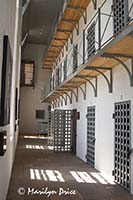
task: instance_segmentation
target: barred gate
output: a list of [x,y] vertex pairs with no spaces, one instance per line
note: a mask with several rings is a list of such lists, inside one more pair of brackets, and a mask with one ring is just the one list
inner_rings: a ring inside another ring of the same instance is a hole
[[114,116],[115,120],[115,160],[115,168],[114,172],[115,180],[118,184],[125,188],[125,189],[130,190],[130,157],[131,139],[131,120],[130,118],[131,114],[130,101],[125,101],[127,102],[120,102],[115,104],[115,112]]
[[87,116],[87,153],[86,155],[87,163],[94,167],[95,165],[95,106],[91,106],[87,108],[87,113],[86,118]]
[[55,110],[54,113],[54,131],[53,129],[54,135],[54,151],[59,152],[65,152],[69,151],[70,152],[72,148],[71,149],[72,143],[72,127],[71,129],[72,121],[72,111],[70,110]]

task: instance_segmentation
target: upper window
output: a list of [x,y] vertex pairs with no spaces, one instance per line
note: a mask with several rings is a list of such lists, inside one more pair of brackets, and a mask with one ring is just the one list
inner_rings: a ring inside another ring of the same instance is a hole
[[21,86],[33,86],[34,88],[34,71],[35,67],[34,66],[34,62],[32,61],[27,62],[29,61],[22,61],[21,72]]

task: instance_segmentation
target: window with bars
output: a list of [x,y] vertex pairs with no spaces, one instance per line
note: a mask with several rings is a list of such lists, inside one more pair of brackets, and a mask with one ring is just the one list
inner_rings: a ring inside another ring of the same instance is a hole
[[126,0],[113,0],[113,8],[114,24],[114,34],[117,34],[124,28],[128,21],[128,1]]
[[94,21],[88,29],[87,32],[87,45],[88,59],[93,55],[94,55],[95,51],[95,23]]
[[77,69],[78,65],[78,44],[77,44],[73,46],[73,71],[75,71]]
[[21,86],[34,86],[34,78],[35,68],[34,61],[22,61],[21,66]]

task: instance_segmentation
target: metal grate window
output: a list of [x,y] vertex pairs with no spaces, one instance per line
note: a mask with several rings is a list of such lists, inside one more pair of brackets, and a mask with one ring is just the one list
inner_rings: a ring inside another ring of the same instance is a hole
[[93,167],[95,164],[95,107],[93,106],[89,107],[87,109],[87,153],[86,157],[88,164],[92,165]]
[[72,141],[71,136],[71,121],[72,111],[70,110],[55,110],[54,113],[54,151],[60,152],[67,151],[71,151],[71,145]]
[[131,112],[130,103],[128,100],[127,102],[123,102],[117,103],[115,105],[115,169],[114,173],[115,177],[115,181],[123,187],[129,190],[130,188],[130,150],[131,132],[131,122],[130,116]]
[[128,1],[126,0],[113,0],[113,7],[114,23],[114,34],[118,34],[124,27],[127,23],[128,19]]
[[88,59],[95,53],[95,22],[93,22],[91,26],[88,28],[87,35],[87,45]]
[[77,69],[78,65],[78,45],[77,44],[73,46],[73,71],[75,71]]

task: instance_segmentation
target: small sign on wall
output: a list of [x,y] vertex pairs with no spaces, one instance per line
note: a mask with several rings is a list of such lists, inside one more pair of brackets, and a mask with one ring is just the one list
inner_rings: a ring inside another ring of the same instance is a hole
[[80,112],[76,112],[76,119],[79,120],[80,120]]
[[80,120],[80,112],[75,112],[73,116],[72,114],[72,118],[74,118],[76,120]]

